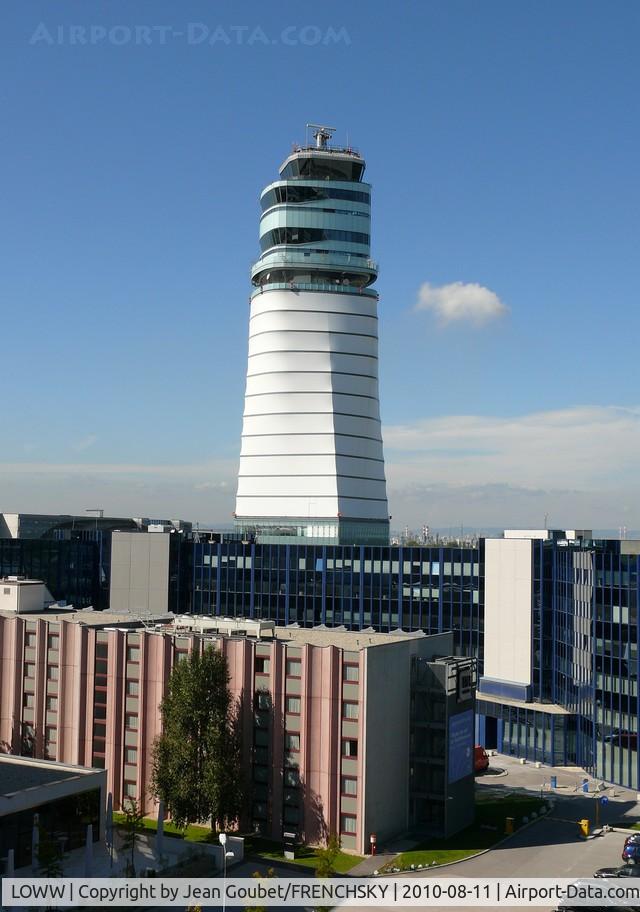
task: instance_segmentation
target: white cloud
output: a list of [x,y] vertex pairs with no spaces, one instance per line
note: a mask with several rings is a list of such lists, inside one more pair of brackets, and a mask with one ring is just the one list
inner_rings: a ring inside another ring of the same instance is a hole
[[[383,429],[391,510],[393,516],[408,515],[408,520],[445,524],[448,503],[449,521],[501,524],[523,524],[533,520],[541,523],[545,512],[563,511],[564,522],[596,527],[626,525],[640,526],[640,485],[637,475],[637,458],[640,451],[640,407],[580,406],[553,411],[541,412],[507,418],[483,416],[452,416],[422,420]],[[439,518],[432,518],[434,506]]]
[[[640,528],[640,483],[636,466],[640,449],[640,406],[584,406],[506,417],[467,415],[420,419],[407,424],[386,426],[383,431],[390,506],[394,528],[407,522],[415,528],[424,521],[434,526],[539,526],[548,512],[550,524],[568,527]],[[237,472],[237,458],[219,458],[189,464],[81,463],[56,464],[36,461],[0,463],[1,510],[31,512],[79,512],[97,504],[113,515],[169,515],[202,522],[232,523]]]
[[61,464],[41,462],[0,463],[1,509],[6,511],[66,513],[82,513],[87,506],[100,505],[108,516],[172,516],[205,523],[232,524],[237,468],[237,459],[218,459],[200,463],[158,465],[78,462]]
[[464,283],[459,281],[441,286],[433,286],[427,282],[421,285],[414,310],[418,312],[423,311],[430,311],[434,313],[441,324],[445,325],[456,322],[463,322],[481,326],[506,314],[508,309],[495,292],[477,283]]

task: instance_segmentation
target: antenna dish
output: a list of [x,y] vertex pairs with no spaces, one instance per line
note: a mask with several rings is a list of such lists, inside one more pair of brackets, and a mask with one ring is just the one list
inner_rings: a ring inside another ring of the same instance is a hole
[[332,135],[336,130],[336,128],[329,127],[322,125],[307,123],[307,129],[313,129],[314,131],[312,135],[316,141],[316,148],[321,149],[326,149],[328,141],[332,139]]

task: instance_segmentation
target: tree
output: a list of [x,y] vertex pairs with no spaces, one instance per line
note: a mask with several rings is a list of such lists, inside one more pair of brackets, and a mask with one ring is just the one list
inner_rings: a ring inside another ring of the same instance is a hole
[[127,860],[126,867],[126,876],[135,877],[135,864],[134,866],[135,852],[138,838],[144,829],[144,815],[138,803],[133,798],[127,798],[123,806],[124,820],[121,825],[122,833],[122,847],[125,852],[130,852],[130,856]]
[[155,743],[153,765],[152,790],[156,798],[164,800],[166,808],[177,826],[183,828],[191,823],[211,821],[211,827],[227,828],[237,823],[244,801],[244,790],[241,774],[241,748],[239,708],[234,704],[229,687],[229,675],[225,655],[208,645],[201,654],[197,648],[188,657],[175,665],[168,681],[166,696],[161,704],[162,733]]
[[[251,876],[255,879],[272,878],[276,877],[274,869],[272,867],[267,869],[266,873],[264,874],[257,870],[253,872]],[[267,907],[263,906],[247,906],[245,908],[245,912],[267,912]]]
[[325,847],[317,850],[316,855],[318,859],[318,863],[316,866],[316,877],[323,878],[331,877],[335,872],[335,863],[340,852],[341,844],[339,839],[335,834],[331,834],[328,839]]

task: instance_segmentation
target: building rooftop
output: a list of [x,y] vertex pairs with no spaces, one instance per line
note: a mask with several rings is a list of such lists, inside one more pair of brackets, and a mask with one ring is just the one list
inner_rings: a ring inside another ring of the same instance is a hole
[[0,798],[9,798],[27,790],[37,788],[61,781],[77,778],[92,772],[89,768],[71,766],[52,761],[36,760],[29,758],[10,755],[0,755]]
[[[204,615],[154,615],[85,610],[66,610],[55,608],[29,614],[29,620],[65,621],[103,629],[108,628],[144,629],[156,633],[170,633],[186,635],[192,632],[212,636],[240,636],[267,641],[274,639],[299,645],[336,646],[351,651],[392,643],[425,638],[429,636],[421,630],[410,632],[397,629],[388,633],[378,632],[371,628],[358,631],[351,631],[341,626],[333,628],[322,626],[306,628],[295,625],[277,627],[274,621]],[[0,611],[0,617],[15,617],[14,612]],[[448,632],[431,636],[449,636]]]
[[17,587],[33,585],[44,586],[43,580],[38,580],[15,576],[8,576],[6,577],[0,577],[0,582],[2,586]]

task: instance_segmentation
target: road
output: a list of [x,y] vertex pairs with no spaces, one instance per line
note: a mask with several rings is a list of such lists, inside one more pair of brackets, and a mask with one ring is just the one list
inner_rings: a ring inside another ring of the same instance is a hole
[[[557,777],[559,788],[554,791],[555,806],[550,815],[516,833],[511,839],[482,855],[435,871],[413,872],[410,876],[431,878],[444,877],[458,878],[527,877],[567,877],[573,879],[591,877],[598,867],[622,865],[621,854],[626,832],[614,832],[586,841],[579,839],[577,821],[584,818],[595,820],[595,795],[583,795],[580,787],[584,774],[579,770],[566,770],[545,768],[537,769],[532,765],[521,766],[514,758],[497,757],[492,761],[505,769],[506,775],[498,778],[489,777],[479,780],[478,789],[504,790],[525,789],[538,795],[543,787],[546,795],[551,774]],[[600,809],[601,822],[617,823],[640,812],[635,791],[607,789],[608,803]],[[513,912],[510,908],[502,906],[495,912]],[[544,912],[544,907],[536,907],[540,912]]]

